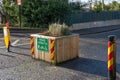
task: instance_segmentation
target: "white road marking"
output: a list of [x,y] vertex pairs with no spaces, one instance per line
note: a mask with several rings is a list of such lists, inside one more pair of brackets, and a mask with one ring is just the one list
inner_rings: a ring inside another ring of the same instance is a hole
[[120,73],[116,72],[117,77],[120,78]]
[[12,43],[10,44],[13,46],[14,46],[21,40],[19,39],[17,40],[16,40]]
[[1,46],[3,47],[0,47],[0,49],[5,48],[5,46]]

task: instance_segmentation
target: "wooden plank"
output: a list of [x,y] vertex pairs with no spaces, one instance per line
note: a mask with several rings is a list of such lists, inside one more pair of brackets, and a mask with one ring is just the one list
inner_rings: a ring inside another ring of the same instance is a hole
[[58,50],[56,51],[57,57],[57,61],[58,63],[64,60],[61,58],[63,58],[62,56],[64,49],[63,44],[63,40],[61,39],[59,39],[55,41],[58,41],[56,43],[56,47],[54,47]]
[[75,37],[72,37],[72,42],[71,40],[72,46],[72,50],[71,59],[75,58],[75,57],[76,51],[75,53],[76,48],[75,47],[77,42],[76,41]]
[[45,54],[45,61],[50,62],[51,62],[50,57],[50,53],[48,52],[43,54]]
[[37,37],[34,37],[34,41],[35,51],[35,58],[38,59],[38,55],[37,44]]
[[69,58],[69,53],[71,50],[69,48],[70,42],[69,44],[70,40],[69,39],[71,38],[65,38],[63,39],[64,43],[63,45],[64,49],[63,60],[63,61],[67,61]]
[[72,38],[73,38],[72,36],[70,39],[69,37],[69,47],[68,45],[69,49],[69,59],[72,59],[73,56],[72,55],[74,54],[73,49],[73,45],[74,47],[73,42]]
[[38,59],[41,59],[41,51],[38,50]]
[[73,53],[75,54],[71,55],[74,57],[71,58],[74,58],[78,56],[79,48],[79,38],[80,37],[76,36],[74,37],[73,38],[73,46],[74,44],[73,49]]
[[[77,57],[78,56],[79,46],[79,35],[70,35],[72,36],[65,37],[65,35],[62,39],[62,37],[58,37],[58,40],[57,37],[55,38],[52,37],[52,38],[49,37],[48,39],[46,35],[45,37],[43,36],[41,36],[42,38],[47,38],[48,40],[49,42],[49,51],[47,52],[41,51],[39,50],[38,52],[37,47],[37,36],[34,37],[36,37],[35,42],[35,58],[37,58],[38,60],[38,58],[46,61],[51,63],[55,63],[56,59],[57,60],[57,64],[58,63],[72,59]],[[50,39],[55,40],[55,45],[54,49],[55,51],[54,60],[51,60],[50,57],[51,53],[50,48]]]
[[45,61],[50,62],[51,62],[50,57],[50,39],[48,39],[49,43],[49,51],[45,53]]

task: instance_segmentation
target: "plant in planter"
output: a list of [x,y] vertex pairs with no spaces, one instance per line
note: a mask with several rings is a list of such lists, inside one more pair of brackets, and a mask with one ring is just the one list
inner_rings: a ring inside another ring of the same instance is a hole
[[50,62],[55,64],[65,61],[75,58],[79,57],[78,56],[79,46],[79,36],[78,34],[74,34],[70,33],[69,27],[67,25],[63,24],[53,23],[55,24],[52,24],[49,26],[49,30],[43,34],[32,34],[31,37],[31,54],[33,58],[37,59],[41,59],[45,61]]
[[49,27],[48,33],[52,36],[63,36],[71,34],[70,33],[69,27],[67,25],[63,24],[61,25],[57,23],[53,23],[55,24],[51,24]]

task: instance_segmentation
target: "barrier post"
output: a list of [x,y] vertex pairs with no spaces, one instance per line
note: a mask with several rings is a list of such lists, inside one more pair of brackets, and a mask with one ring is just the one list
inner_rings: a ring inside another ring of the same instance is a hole
[[4,36],[4,40],[6,48],[7,48],[7,52],[10,52],[10,32],[8,27],[6,26],[7,27],[3,27]]
[[116,80],[116,54],[115,41],[115,36],[113,35],[108,36],[109,39],[108,44],[108,80]]
[[9,28],[9,24],[10,23],[6,22],[6,27]]

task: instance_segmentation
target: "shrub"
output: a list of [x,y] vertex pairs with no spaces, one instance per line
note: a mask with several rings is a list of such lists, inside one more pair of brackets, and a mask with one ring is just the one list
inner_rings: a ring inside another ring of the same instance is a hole
[[69,35],[70,33],[69,27],[68,26],[64,24],[55,23],[50,25],[49,26],[49,31],[48,31],[51,36],[60,36]]
[[24,17],[24,21],[22,22],[24,22],[28,25],[32,27],[42,27],[39,25],[43,24],[41,25],[48,25],[52,23],[54,23],[58,21],[62,22],[60,23],[66,22],[66,17],[65,19],[66,15],[68,15],[70,12],[70,7],[67,0],[61,1],[63,0],[28,0],[30,1],[26,0],[23,0],[22,5],[23,3],[22,8],[22,13],[23,11],[22,16]]

